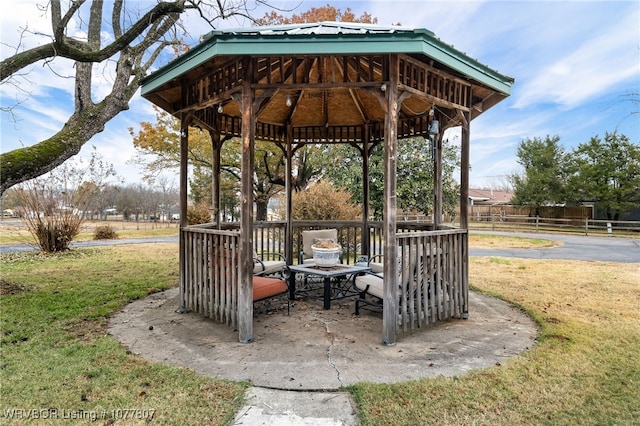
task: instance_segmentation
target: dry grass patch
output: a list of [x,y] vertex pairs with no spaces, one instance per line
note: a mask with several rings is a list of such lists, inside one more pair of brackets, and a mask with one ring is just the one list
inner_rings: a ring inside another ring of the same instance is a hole
[[564,245],[561,241],[544,239],[532,237],[506,236],[502,235],[482,234],[473,233],[468,236],[470,248],[495,249],[514,249],[545,248],[556,247]]
[[[98,228],[107,226],[113,229],[117,234],[117,238],[121,239],[128,238],[142,238],[153,237],[178,236],[179,226],[177,222],[164,222],[160,223],[146,222],[104,221],[85,221],[80,228],[80,232],[72,241],[89,241],[94,239],[95,231]],[[19,219],[10,219],[8,220],[0,221],[0,244],[36,244],[35,239],[23,225]]]
[[391,385],[357,385],[352,388],[360,404],[363,425],[439,424],[444,425],[478,424],[483,425],[542,424],[572,425],[577,424],[633,424],[637,422],[640,397],[640,275],[640,265],[593,262],[524,260],[518,259],[472,258],[470,266],[471,285],[483,291],[514,302],[531,314],[541,325],[539,343],[528,352],[494,367],[451,378],[442,378]]

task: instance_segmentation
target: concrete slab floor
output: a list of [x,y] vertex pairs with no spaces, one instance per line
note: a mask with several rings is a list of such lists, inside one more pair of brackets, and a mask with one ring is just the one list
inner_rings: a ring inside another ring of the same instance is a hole
[[381,344],[382,329],[381,314],[365,311],[359,316],[353,315],[353,301],[333,302],[331,310],[323,310],[321,302],[314,299],[292,302],[291,314],[287,316],[286,301],[270,301],[279,309],[265,313],[265,307],[258,305],[254,323],[254,342],[247,344],[239,343],[237,330],[214,322],[195,313],[179,314],[178,289],[172,289],[132,302],[110,320],[109,332],[131,351],[147,359],[189,368],[204,375],[232,380],[248,380],[255,386],[248,395],[248,405],[237,415],[236,424],[250,425],[267,424],[297,424],[355,424],[355,406],[348,395],[340,392],[342,387],[361,382],[390,383],[430,377],[459,375],[471,370],[492,366],[524,351],[534,345],[538,330],[534,322],[524,313],[503,301],[474,292],[470,293],[468,321],[455,319],[406,333],[398,333],[398,343],[392,347]]

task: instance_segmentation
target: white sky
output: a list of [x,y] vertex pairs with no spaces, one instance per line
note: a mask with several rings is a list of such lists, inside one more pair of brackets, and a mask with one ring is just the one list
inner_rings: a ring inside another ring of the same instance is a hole
[[[366,11],[377,18],[380,25],[402,24],[409,27],[426,28],[434,32],[438,38],[504,74],[515,78],[511,96],[471,123],[471,185],[478,187],[498,184],[501,178],[518,170],[516,151],[519,142],[527,138],[558,135],[562,144],[569,150],[594,136],[617,130],[630,138],[631,142],[640,143],[640,114],[630,115],[640,110],[637,101],[640,97],[640,2],[636,0],[624,1],[438,1],[383,0],[377,1],[303,1],[297,12],[329,4],[344,10],[350,7],[357,16]],[[49,64],[39,63],[30,68],[30,74],[20,81],[20,92],[12,85],[0,84],[0,103],[5,107],[18,104],[14,110],[17,121],[13,122],[8,114],[3,113],[0,122],[0,151],[5,152],[21,146],[29,146],[59,130],[73,110],[73,79],[56,77],[52,70],[61,75],[72,75],[72,62],[58,59]],[[93,144],[106,159],[115,164],[118,171],[128,182],[138,182],[141,176],[137,167],[126,164],[135,153],[127,127],[137,128],[140,121],[154,121],[151,103],[135,96],[128,111],[123,112],[85,146],[81,154],[88,155]],[[0,55],[3,60],[15,51],[22,27],[50,34],[48,17],[35,6],[43,0],[4,0],[0,24]],[[188,26],[194,38],[211,30],[191,17]],[[291,9],[301,2],[271,1],[272,5]],[[22,42],[30,48],[42,39],[32,36]],[[236,20],[220,24],[225,27],[238,27],[246,24]],[[79,24],[74,21],[69,34],[83,34]],[[142,1],[129,3],[142,7],[151,3]],[[635,93],[636,104],[624,100]],[[109,86],[96,85],[97,93]]]

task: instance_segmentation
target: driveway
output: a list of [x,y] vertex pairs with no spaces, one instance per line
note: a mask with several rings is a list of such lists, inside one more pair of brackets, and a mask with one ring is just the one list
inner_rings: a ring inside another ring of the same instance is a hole
[[470,256],[486,256],[543,259],[556,259],[629,263],[640,263],[640,239],[598,236],[599,237],[590,236],[555,234],[521,233],[485,231],[470,231],[475,234],[486,234],[510,236],[516,236],[560,241],[564,244],[558,247],[531,249],[469,249]]

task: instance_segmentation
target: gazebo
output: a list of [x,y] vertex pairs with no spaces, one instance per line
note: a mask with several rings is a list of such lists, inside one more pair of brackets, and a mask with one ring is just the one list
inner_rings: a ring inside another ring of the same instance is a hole
[[[194,48],[144,79],[142,86],[142,96],[181,120],[180,294],[182,307],[202,314],[217,321],[237,327],[241,343],[253,341],[252,275],[254,250],[284,247],[287,260],[292,263],[299,229],[329,227],[337,224],[293,223],[291,216],[292,156],[304,144],[347,143],[358,149],[363,158],[363,215],[360,223],[341,224],[341,235],[359,247],[362,255],[384,254],[384,277],[400,277],[403,270],[418,271],[409,279],[385,279],[382,321],[382,343],[395,345],[397,332],[468,314],[468,266],[467,215],[470,121],[509,95],[514,80],[482,64],[439,40],[427,29],[335,22],[230,29],[211,32]],[[426,137],[433,142],[434,180],[434,211],[432,223],[415,224],[396,221],[396,158],[398,142],[410,137]],[[253,222],[254,140],[270,141],[282,149],[287,160],[287,218],[280,226]],[[191,125],[210,132],[213,146],[213,223],[187,227],[188,129]],[[227,136],[241,138],[241,218],[239,224],[221,224],[219,209],[220,147]],[[442,132],[455,126],[461,126],[460,228],[442,224]],[[369,220],[368,159],[373,146],[384,144],[384,207],[382,223]]]

